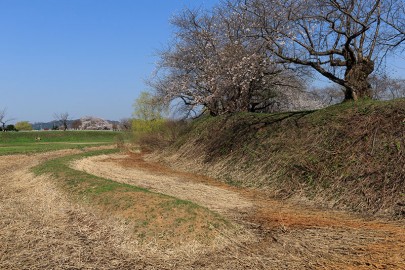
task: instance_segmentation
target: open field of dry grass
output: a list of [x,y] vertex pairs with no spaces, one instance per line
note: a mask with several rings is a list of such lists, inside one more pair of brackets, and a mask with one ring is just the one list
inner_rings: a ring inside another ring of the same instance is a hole
[[[182,265],[185,260],[189,262],[195,260],[208,249],[214,252],[221,250],[239,236],[235,232],[229,235],[220,228],[205,226],[206,222],[215,221],[206,210],[197,206],[172,205],[171,202],[177,203],[176,199],[147,192],[136,194],[137,205],[128,207],[137,211],[103,208],[74,199],[74,195],[66,192],[58,183],[58,179],[49,175],[36,176],[30,169],[41,163],[65,156],[82,153],[82,150],[63,150],[61,151],[29,155],[16,155],[0,157],[0,168],[2,175],[0,182],[0,269],[174,269],[176,265]],[[154,216],[148,224],[144,223],[146,215],[155,213],[151,207],[155,208],[161,216]],[[139,225],[153,233],[160,233],[152,237],[146,237],[148,232],[139,234]],[[184,224],[189,225],[192,222],[194,228],[183,231]],[[168,210],[172,214],[167,217]],[[240,238],[245,237],[243,232]],[[142,221],[141,225],[136,221]]]
[[[0,269],[405,269],[405,225],[403,221],[392,221],[362,218],[345,212],[331,211],[270,199],[263,191],[233,186],[199,175],[174,170],[157,163],[145,160],[143,154],[131,153],[92,155],[88,150],[72,149],[26,155],[0,156],[0,256]],[[54,174],[34,174],[31,168],[54,161],[70,170],[64,173],[60,165]],[[111,188],[112,183],[136,186],[150,190],[133,192],[131,188],[125,191]],[[83,183],[69,190],[64,187],[64,182],[76,180]],[[110,181],[108,188],[97,186],[97,182]],[[193,202],[199,205],[184,203],[181,199]],[[93,186],[98,192],[88,192]],[[87,178],[95,182],[85,184]],[[221,225],[210,227],[215,222]],[[69,169],[69,165],[76,170]]]

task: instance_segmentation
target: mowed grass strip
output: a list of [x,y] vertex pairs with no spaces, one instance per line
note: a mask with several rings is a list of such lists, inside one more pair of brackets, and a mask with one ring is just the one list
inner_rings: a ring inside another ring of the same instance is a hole
[[[0,132],[0,155],[19,154],[26,154],[40,152],[45,152],[55,150],[85,148],[83,147],[106,145],[116,143],[118,137],[122,135],[122,132],[104,131],[32,131],[28,132]],[[40,137],[40,141],[36,139]]]
[[47,174],[53,178],[59,187],[70,195],[75,201],[95,208],[101,215],[117,217],[130,226],[134,234],[141,243],[157,242],[164,246],[171,246],[191,241],[197,241],[203,244],[208,244],[218,236],[233,226],[219,215],[207,209],[189,201],[182,200],[162,194],[152,192],[146,189],[113,181],[70,168],[68,164],[77,159],[98,155],[115,153],[116,149],[95,151],[59,158],[48,161],[33,168],[34,173],[38,175]]

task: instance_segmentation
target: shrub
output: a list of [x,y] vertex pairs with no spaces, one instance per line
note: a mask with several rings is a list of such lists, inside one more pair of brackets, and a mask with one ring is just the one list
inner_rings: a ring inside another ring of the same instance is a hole
[[169,145],[176,141],[177,138],[187,129],[188,125],[187,121],[181,120],[176,120],[158,119],[156,120],[135,120],[132,122],[132,126],[135,143],[139,144],[143,149],[152,150],[160,149]]
[[7,125],[5,130],[8,131],[18,131],[15,127],[14,125]]
[[20,121],[22,122],[18,122],[15,124],[15,128],[20,131],[31,131],[33,129],[31,124],[27,121]]

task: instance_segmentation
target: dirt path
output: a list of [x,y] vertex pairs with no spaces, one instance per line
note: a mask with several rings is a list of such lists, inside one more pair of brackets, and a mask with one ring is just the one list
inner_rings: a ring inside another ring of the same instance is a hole
[[192,263],[192,267],[207,269],[405,269],[405,223],[377,221],[368,221],[343,212],[324,211],[302,207],[268,199],[263,192],[231,187],[208,178],[173,171],[158,164],[145,162],[139,154],[100,156],[85,159],[72,164],[74,168],[114,180],[147,188],[159,192],[190,200],[219,212],[253,232],[257,238],[250,243],[236,243],[221,252],[212,253],[208,252]]
[[72,168],[90,173],[91,174],[136,186],[146,188],[152,191],[169,195],[182,199],[192,201],[198,204],[220,213],[238,212],[247,211],[254,206],[252,202],[242,197],[237,193],[213,186],[191,181],[185,178],[173,175],[152,174],[145,171],[134,168],[117,166],[116,160],[125,159],[124,155],[101,155],[79,160],[72,164]]

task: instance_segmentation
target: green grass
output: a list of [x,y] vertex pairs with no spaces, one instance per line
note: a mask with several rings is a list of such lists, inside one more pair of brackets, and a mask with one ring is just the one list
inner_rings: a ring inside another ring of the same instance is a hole
[[[0,132],[0,155],[19,154],[24,154],[64,149],[73,149],[78,148],[80,149],[85,147],[112,144],[116,142],[116,138],[121,135],[121,132],[101,131],[32,131],[28,132]],[[40,137],[41,141],[36,141],[36,137]]]

